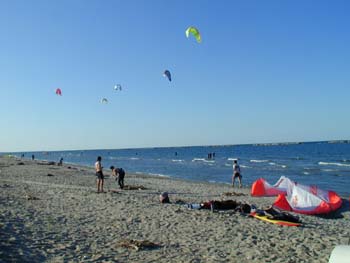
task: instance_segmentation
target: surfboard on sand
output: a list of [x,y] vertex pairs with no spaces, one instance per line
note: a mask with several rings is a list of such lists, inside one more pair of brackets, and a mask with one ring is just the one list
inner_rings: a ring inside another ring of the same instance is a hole
[[273,219],[266,215],[257,215],[259,214],[252,212],[249,216],[256,218],[260,220],[275,224],[281,225],[284,226],[300,226],[303,224],[299,223],[293,222],[282,220]]

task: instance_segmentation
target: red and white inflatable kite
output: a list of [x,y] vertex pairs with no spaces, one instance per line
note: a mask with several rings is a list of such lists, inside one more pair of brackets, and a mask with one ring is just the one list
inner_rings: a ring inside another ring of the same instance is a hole
[[261,178],[253,183],[251,191],[252,196],[270,196],[279,195],[273,204],[274,207],[285,210],[303,214],[325,214],[336,210],[341,207],[342,200],[334,191],[325,191],[315,186],[307,186],[295,183],[286,177],[282,176],[275,185],[271,185]]

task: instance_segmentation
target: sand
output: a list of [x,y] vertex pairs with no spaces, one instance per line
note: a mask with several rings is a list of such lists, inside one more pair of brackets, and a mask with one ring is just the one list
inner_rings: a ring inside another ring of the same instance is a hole
[[[97,194],[95,176],[93,168],[66,164],[62,166],[50,165],[44,162],[2,157],[0,161],[0,262],[7,262],[285,262],[327,262],[334,246],[341,244],[348,244],[350,235],[350,221],[349,202],[344,199],[342,208],[333,215],[324,217],[300,215],[303,222],[303,227],[287,227],[270,224],[231,210],[213,213],[209,210],[192,210],[173,202],[180,199],[187,203],[198,203],[208,200],[224,200],[231,199],[256,205],[261,208],[270,206],[275,198],[254,198],[249,195],[249,188],[233,189],[228,185],[196,182],[143,175],[126,174],[125,185],[143,185],[145,190],[119,190],[116,181],[108,176],[105,181],[105,190],[110,192]],[[120,246],[121,242],[129,239],[150,241],[160,246],[150,249],[137,249]],[[169,192],[172,204],[159,204],[159,194],[164,191]],[[228,197],[221,194],[233,191],[246,195]]]

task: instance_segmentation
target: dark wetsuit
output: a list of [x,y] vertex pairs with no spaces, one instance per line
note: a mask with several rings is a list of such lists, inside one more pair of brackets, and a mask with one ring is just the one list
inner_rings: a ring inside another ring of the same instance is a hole
[[118,168],[117,170],[116,168],[116,172],[118,175],[118,183],[121,189],[125,188],[124,187],[124,182],[125,172],[122,168]]

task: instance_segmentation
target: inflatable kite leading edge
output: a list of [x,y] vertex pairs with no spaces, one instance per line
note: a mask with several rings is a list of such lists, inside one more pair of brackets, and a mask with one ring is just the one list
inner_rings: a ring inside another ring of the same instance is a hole
[[341,207],[342,201],[338,194],[332,191],[325,191],[315,186],[307,186],[295,183],[286,177],[282,176],[273,187],[261,178],[253,183],[251,191],[252,196],[272,196],[279,195],[273,204],[274,207],[284,210],[304,214],[325,214],[336,210]]
[[280,194],[286,194],[289,185],[296,184],[293,182],[288,178],[284,176],[279,177],[281,178],[273,185],[270,185],[265,179],[261,178],[254,182],[251,189],[251,195],[254,196],[276,196]]
[[334,211],[341,207],[342,201],[340,197],[335,192],[331,191],[325,191],[313,186],[310,187],[301,185],[294,185],[287,191],[287,195],[279,194],[273,205],[273,206],[283,210],[296,212],[296,213],[313,215],[314,214],[326,214],[330,212]]

